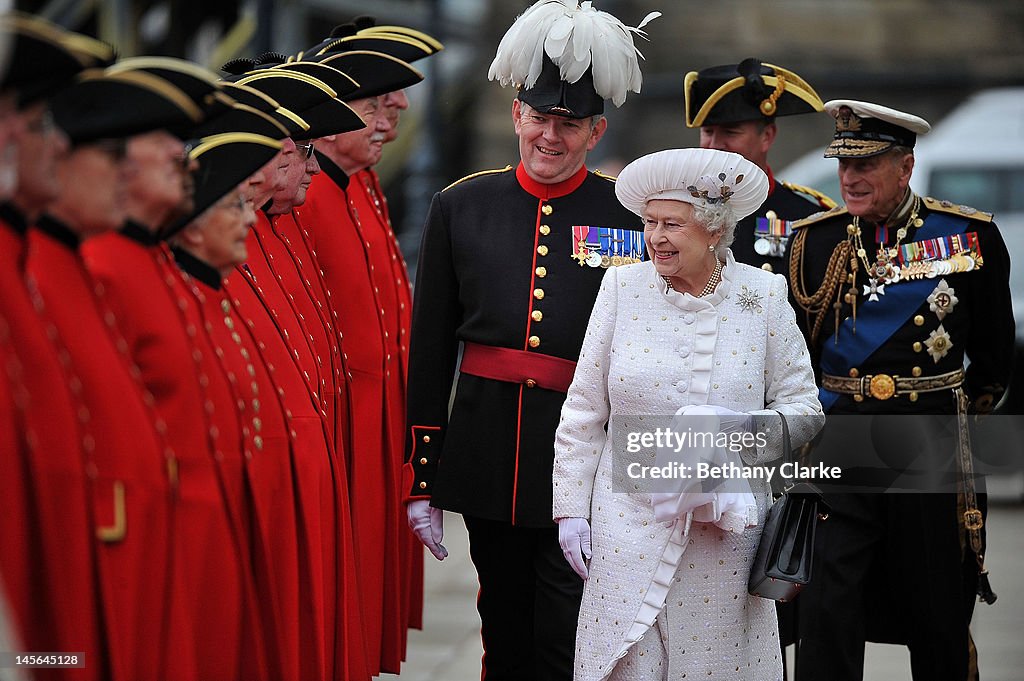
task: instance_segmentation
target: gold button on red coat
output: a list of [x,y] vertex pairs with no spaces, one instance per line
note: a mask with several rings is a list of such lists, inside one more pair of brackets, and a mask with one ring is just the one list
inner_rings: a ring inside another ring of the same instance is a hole
[[537,383],[534,379],[526,379],[524,383],[527,388],[532,388],[536,387]]

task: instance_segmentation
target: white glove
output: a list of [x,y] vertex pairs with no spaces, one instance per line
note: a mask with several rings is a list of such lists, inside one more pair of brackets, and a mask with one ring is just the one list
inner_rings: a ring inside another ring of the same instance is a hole
[[419,540],[427,547],[437,560],[443,560],[448,554],[446,548],[440,543],[443,538],[443,510],[430,506],[430,501],[425,499],[410,501],[407,505],[407,518],[410,529],[414,532]]
[[712,404],[683,407],[676,414],[693,415],[713,414],[719,417],[719,431],[724,433],[741,432],[750,432],[753,428],[753,418],[749,413],[738,412],[728,408]]
[[575,572],[584,580],[588,579],[589,573],[585,560],[589,560],[592,554],[591,541],[591,531],[589,523],[586,519],[570,517],[557,519],[559,531],[559,543],[567,561]]

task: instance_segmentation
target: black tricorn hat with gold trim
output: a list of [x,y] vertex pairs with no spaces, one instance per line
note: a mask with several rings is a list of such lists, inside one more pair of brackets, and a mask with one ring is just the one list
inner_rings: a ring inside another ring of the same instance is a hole
[[199,167],[194,174],[195,184],[193,199],[193,208],[190,214],[175,222],[172,226],[161,233],[160,237],[165,240],[179,231],[216,203],[273,158],[282,147],[281,142],[264,136],[247,132],[230,132],[202,138],[189,152],[190,158],[197,161]]
[[71,84],[76,75],[86,69],[106,67],[117,56],[109,45],[83,35],[72,33],[38,17],[17,12],[0,15],[0,34],[9,42],[7,63],[0,77],[0,91],[11,90],[17,91],[19,105],[24,106],[48,96]]
[[203,120],[204,112],[189,95],[161,78],[145,71],[127,70],[114,73],[96,70],[82,75],[78,83],[61,91],[50,100],[55,121],[64,131],[73,144],[85,143],[105,138],[120,138],[160,129],[188,129]]
[[320,58],[321,62],[346,74],[359,83],[359,89],[340,98],[344,101],[352,101],[385,94],[409,87],[423,81],[423,74],[406,62],[388,54],[366,50],[353,50],[349,51],[329,53]]
[[302,58],[313,59],[326,56],[332,53],[356,50],[366,50],[388,54],[406,62],[412,62],[433,55],[442,48],[435,47],[441,43],[435,41],[431,43],[426,41],[427,35],[421,34],[423,38],[415,37],[411,34],[364,29],[360,30],[356,24],[350,23],[335,27],[330,36],[302,53]]
[[694,128],[706,125],[719,125],[761,120],[772,120],[774,117],[823,111],[823,102],[811,86],[792,71],[748,57],[738,64],[721,65],[687,73],[684,80],[686,127]]

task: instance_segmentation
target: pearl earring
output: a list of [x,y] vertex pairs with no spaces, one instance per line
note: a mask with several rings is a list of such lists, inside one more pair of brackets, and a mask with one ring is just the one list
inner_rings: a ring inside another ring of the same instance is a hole
[[710,252],[714,252],[715,250],[715,245],[713,244],[709,244],[708,247],[708,251]]

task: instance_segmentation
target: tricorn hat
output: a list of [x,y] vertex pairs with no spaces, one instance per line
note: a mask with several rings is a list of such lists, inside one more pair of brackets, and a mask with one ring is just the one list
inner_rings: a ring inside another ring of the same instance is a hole
[[646,38],[643,27],[661,13],[652,11],[636,28],[626,26],[611,14],[594,9],[591,2],[578,3],[574,0],[539,0],[516,19],[503,37],[488,73],[488,78],[519,89],[518,98],[538,111],[573,118],[583,118],[603,113],[603,100],[610,99],[619,107],[630,91],[639,92],[643,81],[637,56],[643,57],[634,46],[633,34]]
[[352,51],[328,53],[319,59],[323,63],[343,72],[360,84],[358,89],[341,98],[345,101],[353,101],[384,94],[409,87],[423,80],[423,74],[402,60],[388,54],[365,50],[352,50]]
[[109,45],[88,37],[68,32],[41,18],[17,12],[0,16],[0,32],[9,42],[9,54],[4,72],[0,76],[0,90],[16,90],[21,107],[40,100],[71,84],[75,76],[85,69],[105,67],[114,60],[115,53]]
[[721,65],[687,73],[684,79],[684,94],[687,127],[695,128],[707,125],[719,125],[769,119],[774,117],[823,111],[823,103],[812,87],[792,71],[748,57],[738,64]]
[[766,199],[768,191],[768,176],[759,167],[739,154],[711,149],[689,148],[664,150],[646,155],[630,163],[621,171],[615,184],[616,196],[622,205],[639,216],[649,200],[674,200],[700,205],[720,204],[730,208],[735,218],[739,220],[755,212]]
[[202,139],[189,151],[189,156],[199,164],[194,176],[195,184],[193,199],[193,209],[190,214],[177,221],[160,235],[164,240],[179,231],[272,159],[282,147],[281,142],[259,135],[243,132],[233,132],[214,135]]
[[836,119],[836,128],[833,140],[824,153],[825,158],[863,158],[883,153],[894,146],[914,148],[918,134],[927,133],[931,128],[930,124],[922,118],[880,105],[854,100],[832,100],[824,104],[825,110]]
[[204,112],[188,94],[161,78],[145,71],[123,70],[114,73],[95,70],[82,76],[74,86],[64,89],[50,100],[55,121],[73,143],[85,143],[104,138],[120,138],[160,129],[178,129],[191,128],[203,119]]

